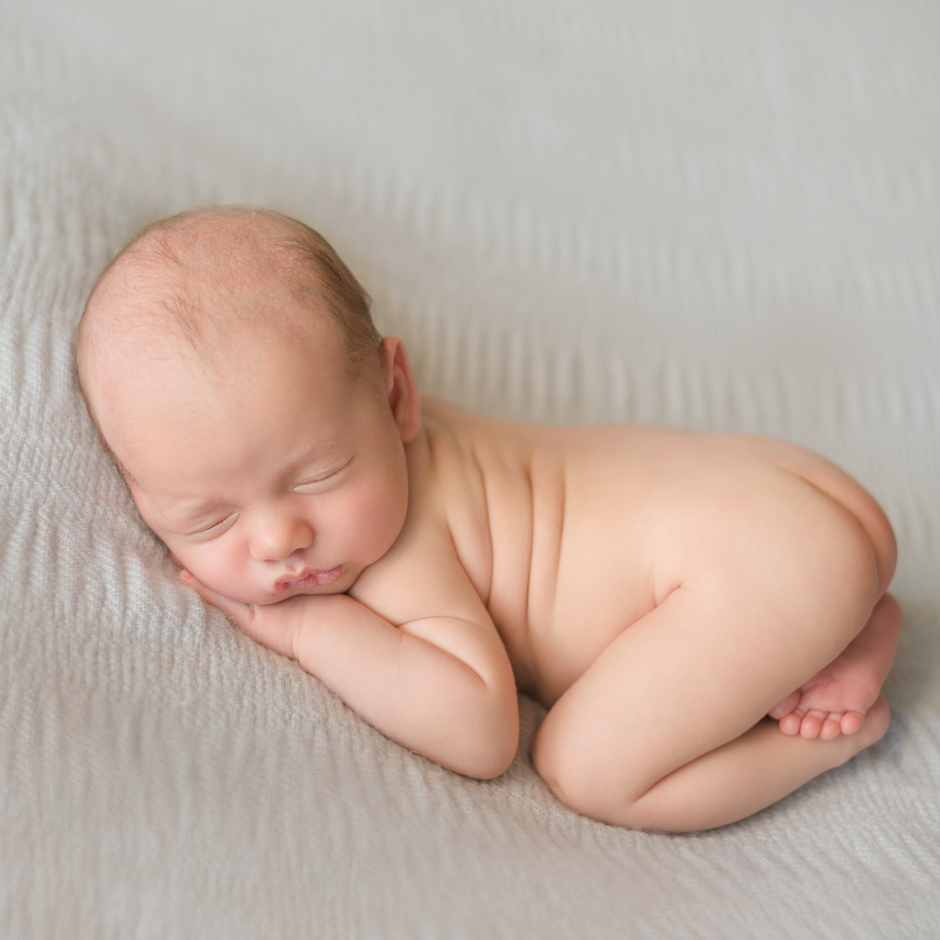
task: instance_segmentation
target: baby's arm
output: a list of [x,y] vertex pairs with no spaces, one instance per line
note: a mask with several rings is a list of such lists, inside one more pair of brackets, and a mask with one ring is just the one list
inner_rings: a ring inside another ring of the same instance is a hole
[[386,736],[451,769],[477,778],[493,778],[510,765],[518,745],[518,713],[515,683],[508,657],[486,610],[450,549],[452,554],[424,567],[420,583],[397,585],[400,592],[413,588],[407,607],[424,606],[426,615],[394,623],[347,594],[300,596],[270,606],[253,606],[232,601],[198,582],[188,571],[180,577],[207,601],[223,610],[244,632],[283,655],[297,659],[304,669],[326,683],[352,708]]

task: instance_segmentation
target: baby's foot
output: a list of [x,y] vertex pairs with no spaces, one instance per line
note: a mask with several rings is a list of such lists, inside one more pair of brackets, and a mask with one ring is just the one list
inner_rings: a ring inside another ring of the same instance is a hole
[[875,607],[868,622],[859,634],[837,658],[771,709],[769,716],[780,721],[780,728],[785,734],[830,740],[842,734],[852,734],[858,730],[868,709],[878,698],[881,686],[890,668],[899,639],[903,616],[900,606],[892,596],[885,594]]

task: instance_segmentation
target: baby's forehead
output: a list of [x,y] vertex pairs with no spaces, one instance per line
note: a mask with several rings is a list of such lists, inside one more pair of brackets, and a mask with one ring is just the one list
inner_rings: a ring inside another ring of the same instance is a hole
[[264,334],[293,341],[306,340],[332,326],[334,318],[317,299],[317,291],[304,276],[288,245],[263,225],[249,228],[207,223],[189,230],[145,233],[116,259],[92,300],[91,330],[143,353],[151,341],[175,346],[180,339],[204,356],[245,336]]
[[[89,398],[102,432],[128,467],[148,454],[192,428],[207,436],[220,425],[239,427],[245,424],[246,416],[261,409],[271,419],[284,413],[291,403],[308,401],[325,393],[344,396],[353,378],[347,366],[344,340],[330,317],[323,319],[319,331],[309,328],[306,336],[261,327],[246,320],[230,321],[224,330],[206,331],[196,342],[189,342],[177,325],[155,315],[137,323],[132,330],[117,329],[101,344],[90,370]],[[315,376],[317,396],[310,394]]]

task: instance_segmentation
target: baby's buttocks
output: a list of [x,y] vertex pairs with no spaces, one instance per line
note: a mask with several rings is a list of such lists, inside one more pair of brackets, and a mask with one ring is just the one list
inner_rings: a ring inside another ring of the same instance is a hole
[[[628,425],[557,431],[566,453],[564,527],[549,631],[533,623],[530,634],[541,657],[539,670],[543,698],[552,701],[577,679],[616,636],[662,603],[678,586],[734,585],[746,558],[762,557],[772,566],[783,584],[801,576],[814,545],[830,543],[836,568],[859,550],[873,552],[880,583],[871,600],[885,590],[895,567],[894,540],[890,525],[877,504],[854,480],[824,458],[787,443],[759,437],[697,433]],[[740,583],[742,597],[754,585]]]

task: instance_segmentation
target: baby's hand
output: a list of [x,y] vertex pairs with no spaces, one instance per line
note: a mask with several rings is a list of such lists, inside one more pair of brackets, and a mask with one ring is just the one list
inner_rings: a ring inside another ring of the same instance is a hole
[[314,598],[301,595],[273,605],[254,605],[235,601],[206,586],[187,570],[183,569],[179,575],[180,581],[195,590],[208,603],[222,610],[236,626],[256,641],[287,657],[296,658],[297,638],[303,623],[303,612],[301,608],[304,601],[309,601]]

